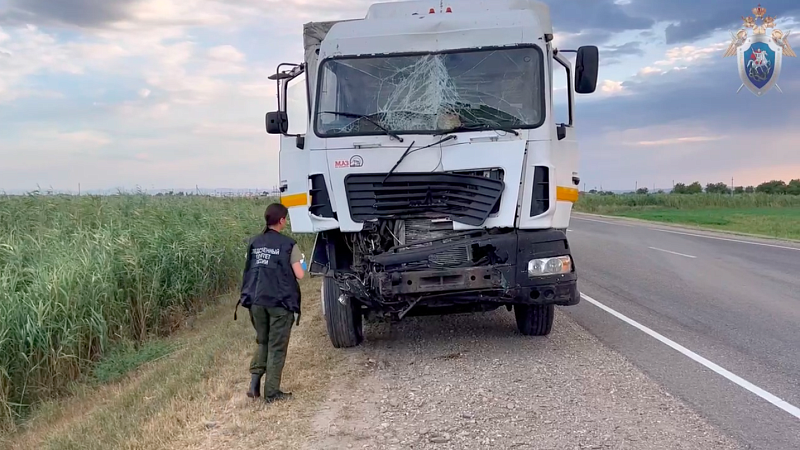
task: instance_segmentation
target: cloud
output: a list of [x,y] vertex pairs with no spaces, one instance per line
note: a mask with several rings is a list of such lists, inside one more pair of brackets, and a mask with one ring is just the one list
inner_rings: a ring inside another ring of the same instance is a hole
[[73,132],[59,133],[55,137],[60,141],[66,141],[75,143],[83,146],[96,147],[101,147],[109,144],[113,141],[109,137],[102,133],[93,131],[77,131]]
[[234,47],[230,45],[222,45],[213,47],[208,50],[208,56],[212,59],[217,61],[235,63],[239,63],[245,61],[245,55],[239,51]]
[[632,41],[619,45],[609,45],[600,50],[602,59],[625,56],[644,56],[645,52],[641,47],[641,43],[636,41]]
[[[666,2],[662,0],[637,0],[623,6],[623,10],[632,15],[650,18],[656,22],[666,22],[670,23],[666,29],[665,36],[667,44],[676,44],[709,37],[715,31],[738,30],[741,26],[741,17],[751,15],[751,10],[756,4],[740,3],[719,0],[715,1],[677,0]],[[795,0],[774,0],[766,4],[767,14],[781,18],[797,17],[800,12],[800,4]]]
[[555,28],[569,32],[575,32],[588,29],[597,29],[613,31],[636,30],[643,30],[648,29],[655,23],[652,19],[642,16],[628,14],[624,5],[617,4],[612,0],[595,0],[588,2],[581,0],[546,0],[550,7],[551,17]]
[[[267,187],[277,183],[277,138],[264,134],[264,113],[275,108],[275,83],[267,79],[279,62],[298,62],[302,49],[302,22],[363,17],[373,0],[192,0],[13,0],[0,12],[0,142],[2,188],[42,185],[100,187],[143,185],[157,187]],[[798,135],[792,131],[800,115],[800,80],[794,79],[800,68],[797,58],[785,58],[780,84],[784,95],[774,89],[759,99],[745,90],[736,95],[740,83],[734,58],[720,58],[732,31],[752,6],[735,7],[724,1],[601,0],[548,0],[555,30],[555,45],[564,50],[592,44],[601,47],[601,81],[595,94],[577,97],[576,123],[580,130],[582,179],[611,189],[655,182],[665,187],[673,178],[685,181],[764,175],[800,167],[800,154],[792,151]],[[769,13],[788,21],[800,3],[778,0],[768,5]],[[770,145],[758,143],[768,134]]]
[[38,25],[71,28],[79,28],[96,32],[100,30],[118,30],[122,31],[149,30],[166,27],[187,27],[210,26],[230,24],[240,17],[244,17],[246,11],[235,3],[229,5],[217,0],[61,0],[55,2],[50,0],[11,0],[10,7],[5,13],[0,12],[0,23],[19,24],[33,23]]
[[[728,180],[733,177],[745,184],[756,184],[769,178],[796,177],[788,168],[800,166],[800,154],[792,150],[795,142],[800,136],[792,124],[800,117],[800,83],[785,75],[800,70],[797,58],[785,58],[781,82],[783,95],[774,89],[761,98],[746,92],[735,94],[740,84],[736,63],[732,58],[721,59],[722,49],[715,54],[712,46],[680,46],[667,49],[658,65],[652,64],[639,70],[639,74],[622,84],[625,95],[611,95],[599,101],[585,101],[578,105],[578,119],[581,127],[582,177],[589,187],[602,185],[606,189],[632,189],[635,183],[668,187],[673,180],[687,182],[698,180],[704,183]],[[765,147],[762,140],[769,135],[769,145]],[[776,161],[781,161],[787,168],[779,168]],[[683,70],[673,70],[678,65]]]
[[132,8],[138,0],[60,0],[56,1],[46,0],[11,0],[9,11],[0,15],[0,20],[5,19],[11,21],[21,21],[29,23],[58,23],[92,27],[125,19],[129,14]]
[[635,76],[630,80],[623,84],[627,86],[632,86],[648,79],[655,75],[663,75],[668,73],[684,71],[692,67],[700,67],[701,69],[709,64],[715,58],[720,56],[729,43],[721,42],[701,47],[699,46],[688,45],[672,47],[667,49],[663,58],[659,59],[637,71]]
[[586,29],[576,32],[567,32],[555,31],[553,42],[557,49],[576,49],[583,45],[594,45],[598,46],[607,42],[613,35],[612,31],[600,29]]
[[707,142],[720,140],[725,138],[722,136],[689,136],[685,137],[670,138],[657,140],[646,140],[630,143],[623,143],[627,145],[648,146],[660,146],[678,144]]
[[600,92],[613,95],[622,93],[624,90],[623,83],[619,81],[609,80],[604,80],[599,84]]

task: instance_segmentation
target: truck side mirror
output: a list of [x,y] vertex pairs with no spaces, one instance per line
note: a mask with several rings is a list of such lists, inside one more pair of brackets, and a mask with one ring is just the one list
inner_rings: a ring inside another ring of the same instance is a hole
[[266,129],[268,134],[285,134],[288,130],[288,116],[286,112],[282,111],[276,111],[267,113],[266,118]]
[[593,93],[596,88],[598,75],[599,57],[598,47],[594,46],[582,46],[577,49],[577,54],[575,70],[575,92],[582,94],[586,94]]

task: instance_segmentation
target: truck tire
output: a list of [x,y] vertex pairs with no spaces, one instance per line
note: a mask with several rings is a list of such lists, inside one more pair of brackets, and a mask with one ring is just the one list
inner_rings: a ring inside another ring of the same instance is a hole
[[363,340],[363,325],[362,316],[357,304],[349,300],[345,306],[339,300],[341,292],[333,277],[327,275],[323,280],[321,292],[324,316],[326,321],[328,334],[332,344],[336,348],[345,348],[354,347],[360,344]]
[[554,310],[554,305],[522,305],[518,304],[513,306],[518,329],[523,335],[532,336],[543,336],[548,335],[551,331],[555,313]]

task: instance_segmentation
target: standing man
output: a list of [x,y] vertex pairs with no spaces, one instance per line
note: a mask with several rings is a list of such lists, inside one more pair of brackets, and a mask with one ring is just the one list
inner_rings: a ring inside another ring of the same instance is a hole
[[242,305],[250,310],[251,321],[256,331],[256,339],[258,346],[250,365],[251,381],[247,396],[254,399],[261,396],[260,384],[262,377],[266,374],[263,394],[265,400],[269,403],[291,397],[291,393],[284,393],[279,389],[292,326],[299,323],[301,298],[298,280],[303,278],[302,254],[294,239],[280,233],[285,228],[288,209],[277,202],[268,206],[265,212],[265,227],[262,233],[251,238],[243,278],[240,301]]

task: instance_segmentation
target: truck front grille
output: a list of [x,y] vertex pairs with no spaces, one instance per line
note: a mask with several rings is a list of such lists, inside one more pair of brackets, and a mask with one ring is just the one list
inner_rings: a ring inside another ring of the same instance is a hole
[[445,173],[405,173],[393,174],[384,182],[385,174],[350,174],[344,180],[350,215],[355,222],[383,218],[409,218],[420,217],[434,213],[469,225],[478,226],[482,225],[497,205],[504,188],[504,181],[480,176]]

